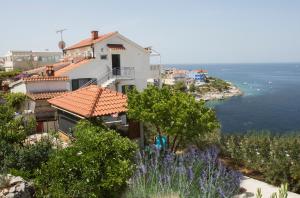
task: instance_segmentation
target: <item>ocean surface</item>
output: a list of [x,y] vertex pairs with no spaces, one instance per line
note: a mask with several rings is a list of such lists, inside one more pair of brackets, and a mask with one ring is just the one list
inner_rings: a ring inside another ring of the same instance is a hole
[[207,104],[216,110],[217,115],[222,127],[222,132],[227,133],[243,133],[254,130],[266,130],[277,133],[296,132],[300,132],[300,63],[271,63],[269,64],[209,64],[167,65],[167,67],[173,67],[185,69],[207,69],[210,76],[218,77],[231,82],[238,86],[244,92],[243,96],[234,97],[223,101],[212,101]]

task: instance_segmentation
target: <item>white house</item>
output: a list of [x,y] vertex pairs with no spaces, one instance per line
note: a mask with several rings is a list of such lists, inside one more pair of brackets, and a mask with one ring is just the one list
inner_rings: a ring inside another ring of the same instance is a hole
[[27,98],[23,107],[24,113],[29,114],[34,113],[37,123],[37,132],[44,132],[53,131],[57,130],[58,124],[57,125],[56,109],[52,107],[47,101],[47,100],[63,94],[67,92],[70,86],[68,77],[43,76],[39,76],[35,77],[31,77],[23,78],[10,84],[10,88],[11,92],[16,93],[23,93],[27,95]]
[[144,48],[117,32],[113,32],[105,34],[99,35],[97,31],[92,31],[90,37],[64,49],[64,63],[52,65],[55,72],[55,76],[67,76],[70,80],[70,89],[73,90],[92,84],[97,84],[120,92],[124,92],[126,87],[135,86],[139,90],[146,88],[148,79],[160,80],[160,67],[156,66],[150,66],[150,62],[151,48]]

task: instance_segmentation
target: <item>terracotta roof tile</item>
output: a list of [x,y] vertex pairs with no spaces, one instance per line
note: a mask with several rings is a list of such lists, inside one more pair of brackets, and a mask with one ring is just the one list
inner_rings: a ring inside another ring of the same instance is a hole
[[65,73],[81,66],[91,61],[93,59],[85,59],[83,60],[82,60],[78,62],[72,63],[63,67],[62,68],[57,70],[54,75],[57,76],[61,76],[65,74]]
[[97,39],[94,40],[90,38],[86,39],[83,40],[79,42],[64,49],[64,50],[68,50],[84,47],[89,46],[96,43],[101,41],[117,33],[118,32],[111,32],[106,34],[100,35],[99,35]]
[[29,82],[44,81],[67,81],[70,79],[66,76],[62,76],[58,77],[54,76],[38,76],[36,77],[31,77],[23,78],[22,80],[25,82]]
[[27,93],[26,95],[33,100],[44,100],[53,98],[63,94],[67,92],[68,91],[60,91],[58,92],[48,92],[32,93]]
[[77,91],[70,92],[48,100],[48,102],[57,107],[87,118],[91,117],[107,115],[118,113],[127,112],[127,96],[117,92],[104,88],[100,87],[96,85],[90,85],[90,86],[76,90]]

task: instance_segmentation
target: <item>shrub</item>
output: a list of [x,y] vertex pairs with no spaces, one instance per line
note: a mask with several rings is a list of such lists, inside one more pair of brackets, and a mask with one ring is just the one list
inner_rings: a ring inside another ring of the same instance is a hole
[[[37,172],[38,176],[36,180],[36,184],[38,188],[38,194],[42,197],[49,195],[56,197],[118,197],[126,185],[126,181],[130,178],[133,172],[134,165],[132,160],[136,151],[137,146],[128,139],[122,137],[114,131],[109,131],[100,127],[99,128],[94,126],[92,129],[87,128],[81,131],[76,131],[76,140],[73,145],[65,149],[55,152],[50,158],[48,162],[43,165],[41,169]],[[85,121],[84,125],[88,125]]]
[[251,133],[244,135],[224,135],[221,139],[223,154],[231,158],[237,162],[240,162],[249,168],[254,169],[262,173],[266,181],[277,186],[283,183],[288,183],[290,190],[300,193],[300,135],[274,135],[267,133]]
[[233,171],[226,168],[218,161],[218,152],[215,147],[202,152],[198,150],[191,149],[187,152],[177,155],[173,153],[167,152],[160,154],[156,149],[152,149],[142,152],[137,155],[137,169],[130,182],[130,186],[126,194],[126,198],[167,197],[172,195],[176,195],[179,197],[208,197],[206,198],[232,197],[238,193],[241,176],[238,172]]
[[6,104],[11,107],[15,108],[17,111],[21,106],[24,101],[25,101],[26,97],[27,96],[22,93],[8,93],[4,95],[5,101],[6,99]]

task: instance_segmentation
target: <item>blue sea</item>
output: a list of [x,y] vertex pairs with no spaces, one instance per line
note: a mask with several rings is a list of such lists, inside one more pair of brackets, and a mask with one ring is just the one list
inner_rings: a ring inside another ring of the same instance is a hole
[[208,104],[216,110],[217,115],[222,127],[222,132],[227,133],[243,133],[254,130],[266,130],[277,133],[296,132],[300,132],[300,63],[272,63],[268,64],[201,64],[179,65],[168,65],[168,67],[174,67],[184,69],[207,69],[210,76],[218,77],[231,82],[238,86],[244,92],[243,96],[234,97],[223,101],[213,101]]

